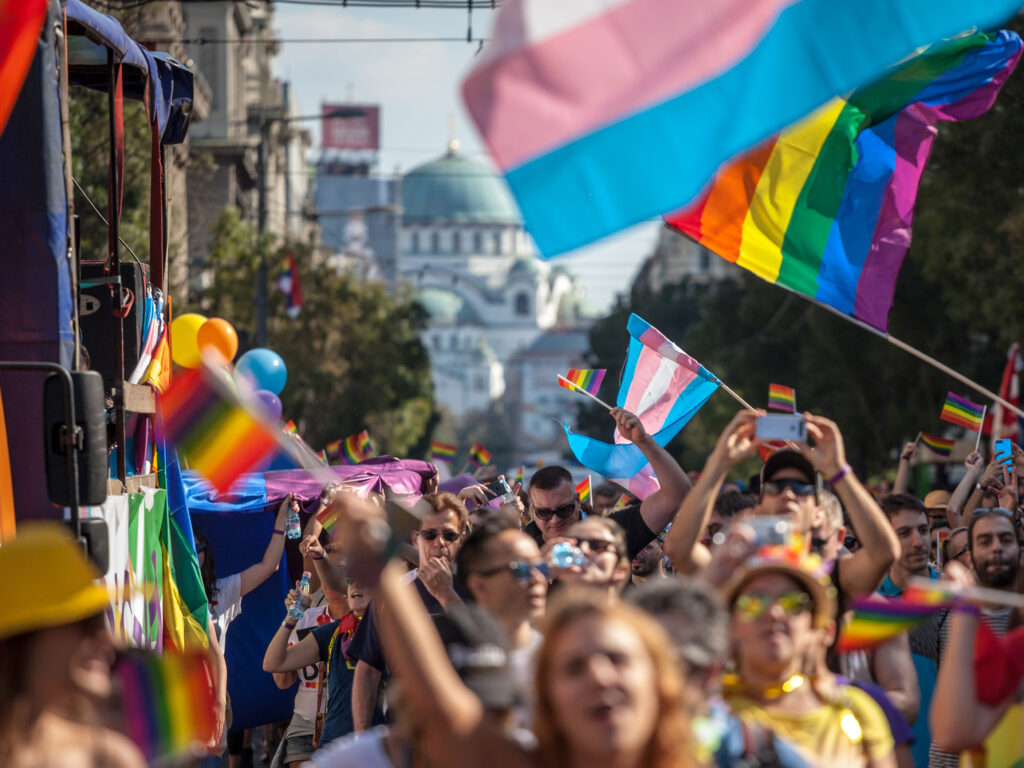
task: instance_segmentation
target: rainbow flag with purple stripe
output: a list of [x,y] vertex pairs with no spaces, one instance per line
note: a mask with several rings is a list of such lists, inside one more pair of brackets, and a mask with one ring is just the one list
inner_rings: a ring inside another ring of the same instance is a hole
[[591,476],[589,475],[582,481],[575,485],[575,493],[580,503],[584,503],[589,502],[592,492]]
[[795,389],[774,383],[770,383],[769,390],[768,408],[771,409],[791,413],[795,413],[796,409]]
[[972,402],[949,391],[940,415],[940,419],[966,428],[972,431],[980,431],[983,423],[985,407]]
[[861,599],[854,602],[854,613],[850,621],[841,631],[837,646],[840,652],[873,648],[904,632],[909,631],[933,614],[950,606],[955,598],[951,591],[940,588],[921,588],[914,587],[906,589],[899,599]]
[[432,440],[430,454],[432,460],[439,461],[444,461],[449,463],[453,462],[456,452],[456,445]]
[[666,217],[668,224],[723,257],[771,282],[806,296],[886,332],[897,275],[909,246],[915,197],[940,122],[974,119],[987,112],[1021,56],[1021,40],[1014,32],[1002,31],[991,34],[975,34],[936,44],[891,71],[885,78],[825,104],[809,117],[793,125],[720,170],[705,195],[681,212]]
[[474,442],[471,447],[469,454],[469,461],[479,468],[490,464],[493,455],[483,445],[478,442]]
[[221,381],[218,374],[204,364],[199,368],[176,373],[167,391],[158,397],[158,405],[166,437],[187,460],[190,467],[205,477],[219,493],[227,492],[239,476],[260,466],[279,450],[273,427],[258,416],[258,405],[242,403],[237,394]]
[[[688,355],[649,323],[634,314],[628,319],[629,347],[616,404],[637,416],[646,430],[660,445],[664,445],[682,429],[718,388],[719,380],[696,360]],[[635,485],[628,482],[648,466],[648,461],[638,447],[629,442],[615,429],[612,444],[573,432],[566,423],[564,427],[572,451],[581,464],[593,472],[625,486],[633,493],[645,495],[658,488],[653,476],[643,478]]]
[[324,450],[328,457],[332,459],[341,457],[340,456],[342,441],[339,439],[327,443]]
[[[596,395],[606,373],[606,369],[569,369],[564,378],[573,384],[591,394]],[[559,379],[559,386],[571,390],[574,388]]]
[[369,458],[373,455],[373,446],[367,431],[364,430],[359,433],[347,437],[343,442],[341,450],[341,458],[347,464],[357,464]]
[[955,444],[955,440],[938,437],[922,432],[919,440],[933,452],[938,455],[946,457],[950,455]]
[[525,465],[520,465],[517,470],[513,479],[512,483],[513,487],[517,484],[521,485],[524,481],[524,477]]

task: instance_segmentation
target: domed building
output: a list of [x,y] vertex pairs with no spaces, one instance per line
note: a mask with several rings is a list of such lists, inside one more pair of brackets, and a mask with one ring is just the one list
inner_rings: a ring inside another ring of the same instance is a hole
[[422,338],[431,358],[436,401],[457,418],[487,408],[491,401],[506,395],[506,370],[548,330],[580,327],[590,322],[578,283],[565,267],[553,267],[536,257],[513,198],[503,179],[482,163],[459,154],[454,141],[447,154],[406,174],[402,180],[401,280],[413,287],[415,297],[430,317]]

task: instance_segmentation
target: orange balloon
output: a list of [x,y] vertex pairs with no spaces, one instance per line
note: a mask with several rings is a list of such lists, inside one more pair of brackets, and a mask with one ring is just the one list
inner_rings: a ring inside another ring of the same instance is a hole
[[238,349],[238,339],[236,331],[228,321],[220,318],[211,318],[200,327],[197,336],[197,345],[200,351],[212,348],[221,354],[228,362],[232,361]]

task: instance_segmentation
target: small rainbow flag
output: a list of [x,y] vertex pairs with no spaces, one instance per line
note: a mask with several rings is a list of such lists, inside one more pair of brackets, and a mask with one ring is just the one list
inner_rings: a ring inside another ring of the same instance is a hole
[[[564,378],[591,394],[596,395],[606,373],[606,369],[569,369]],[[571,390],[574,388],[559,379],[559,386]]]
[[278,450],[277,438],[271,426],[265,423],[256,415],[257,409],[244,404],[233,391],[221,383],[217,373],[205,366],[175,375],[169,389],[157,398],[166,436],[187,460],[190,467],[201,474],[221,493],[227,492],[240,475],[254,469]]
[[792,413],[796,412],[795,389],[774,383],[770,383],[769,389],[768,408],[774,410]]
[[335,505],[331,504],[326,507],[317,514],[316,518],[323,528],[329,530],[338,520],[338,512]]
[[432,459],[452,463],[454,459],[456,451],[456,445],[433,440],[431,444],[430,454]]
[[341,458],[348,464],[357,464],[371,457],[373,453],[373,447],[367,431],[364,430],[357,434],[348,437],[343,441]]
[[842,630],[837,647],[840,652],[874,648],[903,632],[911,630],[931,615],[951,604],[952,596],[940,590],[915,590],[907,589],[901,598],[887,601],[871,600],[858,600],[854,602],[855,611],[851,620]]
[[517,483],[521,485],[524,480],[524,475],[525,465],[520,465],[517,470],[512,483],[514,488]]
[[635,503],[636,499],[628,493],[623,492],[619,497],[614,506],[613,510],[621,509]]
[[932,451],[936,454],[944,457],[950,455],[955,444],[955,440],[938,437],[925,433],[921,433],[920,441]]
[[580,503],[584,503],[589,501],[591,497],[591,477],[589,474],[586,478],[575,486],[575,492]]
[[940,415],[940,419],[966,428],[972,431],[980,431],[983,422],[985,407],[974,403],[949,391]]
[[339,458],[342,444],[342,440],[338,439],[327,443],[324,450],[329,458]]
[[160,656],[151,653],[132,650],[119,657],[115,667],[115,675],[120,681],[124,699],[125,732],[140,748],[148,762],[207,743],[213,737],[215,726],[215,704],[213,690],[213,675],[204,654],[196,652],[183,654],[171,653]]
[[293,420],[288,420],[284,427],[284,431],[289,434],[297,434],[298,430]]
[[479,467],[486,466],[490,464],[492,458],[492,454],[484,446],[477,442],[474,442],[469,453],[469,461]]
[[321,450],[315,454],[320,461],[326,465],[329,464],[328,456],[326,450]]

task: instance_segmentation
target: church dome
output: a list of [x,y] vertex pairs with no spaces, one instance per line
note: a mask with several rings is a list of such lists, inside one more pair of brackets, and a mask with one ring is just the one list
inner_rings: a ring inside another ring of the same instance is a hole
[[480,324],[479,316],[463,297],[454,292],[434,287],[424,287],[415,291],[413,300],[425,310],[433,323],[447,325]]
[[512,266],[508,274],[508,279],[524,278],[528,280],[537,278],[535,277],[541,273],[541,268],[537,259],[532,257],[523,257],[516,260]]
[[520,214],[505,181],[486,165],[450,151],[445,156],[416,168],[403,177],[402,192],[403,220],[408,223],[425,223],[442,220],[464,223],[497,224],[517,225],[521,223]]

